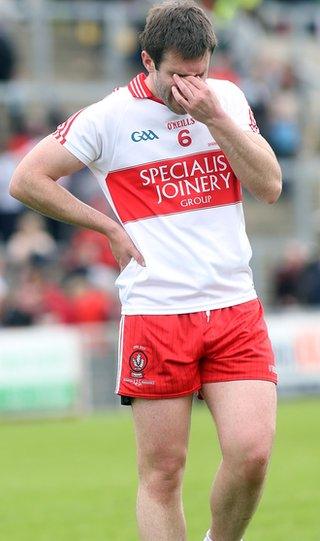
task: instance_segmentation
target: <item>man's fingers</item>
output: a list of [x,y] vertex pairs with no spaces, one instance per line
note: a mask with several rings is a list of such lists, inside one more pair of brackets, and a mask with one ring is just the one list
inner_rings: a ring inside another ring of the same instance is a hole
[[134,254],[130,255],[124,259],[121,260],[121,263],[119,260],[120,270],[122,271],[126,268],[132,259],[134,259],[140,266],[145,267],[146,267],[146,265],[143,256],[139,253],[141,252],[136,251]]
[[132,254],[132,258],[133,256],[135,260],[136,260],[138,264],[144,267],[146,267],[146,264],[144,259],[141,253],[136,249],[135,248]]
[[175,86],[172,86],[172,92],[173,96],[178,103],[187,111],[188,111],[189,106],[189,102],[186,100]]
[[174,73],[173,78],[175,84],[178,88],[183,96],[190,100],[191,99],[193,98],[193,93],[191,89],[192,87],[188,84],[180,77]]
[[130,262],[132,258],[133,257],[129,256],[124,259],[118,260],[118,263],[120,267],[120,271],[122,272],[127,266]]
[[186,76],[185,79],[188,83],[192,85],[196,88],[200,90],[206,87],[207,86],[205,82],[201,79],[198,77],[190,76]]

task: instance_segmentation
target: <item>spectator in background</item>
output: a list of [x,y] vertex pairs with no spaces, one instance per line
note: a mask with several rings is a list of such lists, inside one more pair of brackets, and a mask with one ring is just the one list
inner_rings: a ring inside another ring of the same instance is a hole
[[216,52],[215,57],[215,61],[213,66],[209,73],[209,77],[212,77],[216,79],[228,80],[238,85],[240,81],[240,76],[236,69],[231,55],[227,48],[224,47]]
[[291,242],[285,247],[283,259],[275,271],[273,279],[274,287],[274,298],[276,306],[287,307],[291,307],[300,303],[301,293],[301,285],[303,273],[308,260],[308,248],[302,243],[296,240]]
[[252,66],[250,73],[246,75],[242,81],[241,86],[244,92],[247,97],[254,114],[258,126],[262,135],[268,137],[267,128],[268,110],[271,99],[271,90],[266,79],[266,72],[264,63],[259,58],[259,62],[255,61]]
[[70,304],[63,290],[52,276],[52,263],[50,268],[45,260],[38,256],[32,256],[29,263],[25,263],[18,268],[11,267],[11,276],[10,285],[7,297],[4,303],[3,318],[3,325],[8,326],[14,326],[49,323],[70,323],[72,318]]
[[279,158],[286,158],[296,156],[300,150],[302,138],[301,128],[298,119],[298,103],[296,97],[291,93],[281,93],[277,96],[275,96],[270,108],[269,112],[267,138],[272,147]]
[[0,241],[7,241],[14,231],[16,227],[17,221],[25,207],[9,195],[9,182],[14,170],[23,157],[33,148],[39,139],[39,135],[33,131],[31,127],[17,106],[17,110],[11,111],[9,117],[10,133],[6,134],[6,138],[0,150]]
[[77,272],[69,277],[66,284],[66,289],[68,297],[70,301],[70,323],[78,324],[83,323],[97,323],[106,321],[115,317],[118,313],[114,295],[108,295],[106,291],[93,286],[88,279],[85,272]]
[[320,307],[320,251],[310,259],[304,267],[301,273],[300,297],[302,304],[312,307]]
[[26,211],[20,218],[17,225],[17,231],[11,235],[7,245],[7,249],[8,257],[11,263],[20,264],[28,262],[32,256],[39,256],[49,260],[54,258],[57,248],[56,243],[51,235],[46,231],[45,222],[42,216],[31,211]]
[[270,78],[270,87],[273,94],[272,100],[269,107],[268,130],[267,137],[277,156],[281,158],[293,157],[297,155],[301,147],[302,137],[299,115],[300,106],[299,101],[300,82],[292,66],[287,62],[275,62],[273,64],[273,72]]
[[36,306],[38,302],[38,296],[34,294],[34,289],[26,279],[26,269],[22,268],[18,271],[14,268],[10,267],[10,281],[8,278],[8,284],[7,293],[3,303],[1,323],[4,326],[12,327],[29,326],[34,323],[34,306]]
[[70,249],[73,256],[73,265],[76,267],[88,266],[102,264],[115,269],[117,276],[118,274],[118,265],[105,238],[102,234],[93,231],[82,229],[78,229],[72,237],[70,245]]
[[13,76],[16,62],[16,58],[14,48],[10,39],[3,28],[4,27],[0,27],[0,82],[4,82],[10,80]]
[[81,229],[76,231],[72,238],[65,252],[64,258],[66,266],[72,272],[85,272],[90,283],[94,286],[108,293],[114,298],[116,298],[114,287],[114,283],[118,275],[118,265],[113,256],[109,245],[104,236],[93,231]]

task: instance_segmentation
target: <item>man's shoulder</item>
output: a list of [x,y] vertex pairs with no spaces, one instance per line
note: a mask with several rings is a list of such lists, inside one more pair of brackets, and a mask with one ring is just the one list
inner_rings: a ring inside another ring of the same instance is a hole
[[78,121],[88,122],[106,128],[107,125],[112,124],[118,120],[126,110],[128,105],[133,99],[127,87],[120,87],[115,89],[100,100],[86,106],[76,114],[78,117]]
[[98,101],[92,104],[87,107],[93,114],[95,113],[98,115],[104,112],[114,112],[115,109],[122,108],[126,103],[131,101],[132,97],[129,91],[127,85],[122,87],[118,87]]
[[211,77],[207,79],[207,83],[216,93],[223,94],[227,93],[227,95],[236,95],[240,93],[242,93],[242,91],[235,83],[230,81],[231,80],[223,79],[216,79]]
[[239,114],[242,118],[245,110],[245,115],[248,115],[248,108],[249,108],[246,97],[240,87],[235,84],[235,83],[228,80],[218,79],[210,78],[212,79],[207,79],[207,83],[213,91],[217,96],[222,106],[227,112],[230,115],[239,118]]

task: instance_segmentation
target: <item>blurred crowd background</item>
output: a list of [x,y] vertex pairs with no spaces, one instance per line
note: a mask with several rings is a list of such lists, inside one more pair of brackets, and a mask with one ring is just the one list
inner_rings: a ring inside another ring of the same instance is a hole
[[[142,71],[137,37],[152,1],[130,1],[0,0],[0,327],[26,326],[51,323],[74,324],[115,320],[119,315],[119,305],[114,283],[118,269],[105,238],[101,235],[55,222],[29,211],[8,194],[8,185],[14,168],[28,150],[76,110],[103,97],[116,86],[127,83],[135,73]],[[243,89],[253,110],[262,135],[270,142],[283,167],[284,192],[277,205],[270,207],[254,200],[246,193],[247,230],[254,249],[253,267],[258,291],[269,310],[292,310],[298,307],[320,309],[320,77],[319,56],[320,34],[320,2],[236,0],[208,0],[202,3],[212,16],[220,44],[213,58],[211,77],[230,79]],[[81,199],[112,216],[95,180],[86,169],[62,180],[63,185]]]

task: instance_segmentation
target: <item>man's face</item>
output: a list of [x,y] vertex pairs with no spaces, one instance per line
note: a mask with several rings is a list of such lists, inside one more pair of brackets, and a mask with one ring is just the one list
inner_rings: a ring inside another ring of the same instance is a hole
[[211,54],[208,50],[203,57],[196,59],[184,59],[177,53],[170,51],[165,54],[158,68],[149,73],[152,84],[153,84],[156,96],[160,98],[167,106],[171,110],[175,113],[181,115],[187,114],[186,112],[177,102],[172,95],[173,75],[176,74],[182,77],[191,76],[199,77],[205,81],[208,75]]

